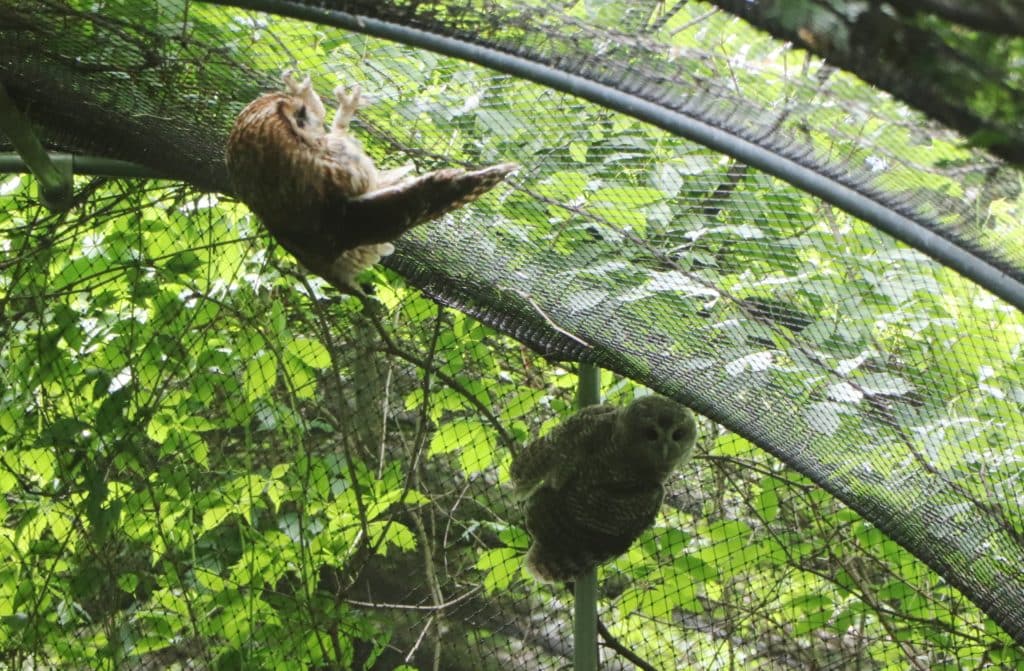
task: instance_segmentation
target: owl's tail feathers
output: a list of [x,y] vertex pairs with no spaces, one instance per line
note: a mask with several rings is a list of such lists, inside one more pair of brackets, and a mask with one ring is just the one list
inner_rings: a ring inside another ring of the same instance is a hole
[[443,169],[424,175],[421,179],[429,179],[436,187],[423,215],[423,221],[427,221],[471,202],[490,190],[519,167],[513,163],[503,163],[478,170],[467,172],[460,169]]
[[581,557],[550,551],[541,544],[534,542],[528,551],[525,562],[528,570],[538,581],[546,583],[561,583],[573,580],[591,566],[593,562],[588,563]]
[[517,164],[505,163],[469,172],[455,168],[442,169],[380,188],[355,198],[339,197],[328,202],[325,209],[325,221],[345,221],[345,229],[336,234],[345,238],[338,241],[345,247],[393,240],[410,228],[434,219],[475,199],[491,189],[517,168]]

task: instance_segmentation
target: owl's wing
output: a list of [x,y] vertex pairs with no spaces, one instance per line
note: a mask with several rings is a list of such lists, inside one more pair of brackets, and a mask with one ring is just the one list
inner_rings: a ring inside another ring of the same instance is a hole
[[473,200],[492,188],[519,166],[507,163],[467,172],[461,169],[446,168],[375,190],[354,198],[348,198],[343,193],[329,194],[324,205],[322,221],[329,225],[337,221],[339,230],[330,231],[340,249],[392,241],[408,229],[440,216]]
[[624,482],[617,486],[607,486],[577,478],[563,491],[557,491],[546,485],[539,486],[525,504],[526,525],[533,542],[527,557],[527,566],[534,575],[546,583],[570,580],[588,568],[604,562],[626,552],[635,540],[654,522],[662,497],[662,486]]
[[609,440],[619,408],[612,405],[597,405],[584,407],[564,420],[547,434],[527,445],[514,459],[510,471],[517,498],[527,498],[543,482],[553,489],[561,489],[576,472],[582,459],[586,459],[596,446]]
[[[574,502],[582,511],[586,511],[584,526],[597,537],[606,536],[625,542],[626,547],[654,522],[664,497],[664,488],[659,484],[640,481],[631,482],[627,479],[616,482],[606,482],[594,487],[581,487],[574,490]],[[625,548],[614,552],[623,552]]]

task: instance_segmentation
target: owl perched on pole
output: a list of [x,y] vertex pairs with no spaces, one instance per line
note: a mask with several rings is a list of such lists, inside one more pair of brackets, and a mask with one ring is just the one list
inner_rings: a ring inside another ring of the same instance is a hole
[[653,524],[664,495],[663,484],[675,468],[692,456],[696,435],[696,422],[691,410],[662,396],[643,396],[623,408],[607,404],[584,407],[547,434],[526,447],[512,462],[511,474],[517,497],[525,500],[526,526],[533,539],[525,561],[530,573],[543,582],[568,582],[592,567],[625,552],[647,527]]
[[412,164],[381,172],[349,131],[349,125],[362,100],[359,87],[333,90],[338,107],[329,131],[325,127],[325,108],[309,77],[299,81],[289,72],[283,73],[285,91],[266,94],[251,102],[238,116],[228,140],[226,154],[227,167],[237,195],[258,216],[275,239],[309,269],[345,293],[362,294],[354,276],[394,251],[391,242],[404,232],[475,199],[493,187],[517,167],[513,164],[501,164],[474,171],[449,168],[411,177]]

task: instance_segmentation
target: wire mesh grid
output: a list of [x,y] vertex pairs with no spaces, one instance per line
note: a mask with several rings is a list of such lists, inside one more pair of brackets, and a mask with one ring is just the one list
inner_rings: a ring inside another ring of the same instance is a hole
[[[370,317],[292,273],[288,259],[267,252],[245,212],[173,185],[108,182],[79,185],[96,193],[74,218],[45,216],[15,177],[3,185],[16,206],[4,229],[11,265],[6,268],[3,424],[8,570],[4,658],[9,667],[117,668],[563,668],[571,651],[570,594],[563,585],[540,585],[521,569],[529,537],[507,479],[510,456],[571,411],[576,376],[465,315],[435,305],[387,273],[377,291],[387,310]],[[626,554],[601,568],[600,616],[607,630],[603,668],[635,668],[615,650],[625,647],[651,668],[840,668],[916,664],[922,669],[982,665],[1006,647],[962,595],[874,527],[812,483],[739,437],[703,421],[697,459],[673,476],[658,520]],[[627,402],[637,385],[606,373],[602,386],[610,403]]]
[[[3,183],[3,315],[5,545],[9,547],[2,649],[11,668],[565,668],[571,655],[570,594],[563,586],[542,586],[521,570],[529,537],[507,482],[511,455],[572,411],[573,365],[544,360],[576,350],[742,431],[746,439],[704,420],[697,460],[674,475],[656,524],[625,555],[600,568],[603,668],[965,668],[1017,664],[1021,652],[968,600],[893,539],[967,584],[974,599],[1012,603],[1020,535],[1019,315],[927,258],[774,179],[642,123],[538,86],[406,47],[239,10],[191,5],[192,17],[236,27],[257,77],[233,83],[218,109],[232,111],[289,64],[310,72],[324,91],[338,80],[359,82],[378,99],[358,116],[356,132],[382,167],[413,160],[420,169],[515,159],[523,166],[508,188],[402,238],[394,265],[418,285],[494,323],[501,320],[465,299],[496,292],[506,315],[527,315],[529,348],[422,296],[389,271],[373,271],[379,312],[338,297],[268,241],[241,205],[174,184],[78,180],[79,206],[68,216],[47,215],[33,205],[26,179]],[[168,145],[181,159],[216,155],[217,129],[190,145]],[[605,395],[616,404],[634,397],[636,383],[606,375]],[[140,100],[136,122],[168,114],[149,94]],[[747,437],[783,456],[813,481],[752,446]],[[822,482],[878,524],[869,523],[821,489]],[[121,141],[83,135],[83,147]]]

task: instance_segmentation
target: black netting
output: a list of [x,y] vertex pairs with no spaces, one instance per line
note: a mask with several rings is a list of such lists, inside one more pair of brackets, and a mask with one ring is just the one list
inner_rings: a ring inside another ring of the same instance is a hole
[[[660,108],[704,121],[863,193],[887,211],[906,216],[972,250],[1018,281],[1023,280],[1024,249],[1003,221],[994,221],[985,204],[995,200],[1015,201],[1020,188],[1015,173],[985,155],[965,149],[961,138],[904,114],[901,107],[857,84],[851,78],[795,52],[781,57],[781,68],[764,65],[779,47],[775,41],[747,32],[743,44],[726,42],[733,22],[723,15],[705,16],[697,8],[647,26],[661,2],[639,8],[595,10],[584,20],[558,8],[448,7],[443,3],[411,1],[393,3],[341,2],[338,11],[316,9],[323,3],[269,2],[267,7],[324,21],[358,24],[353,15],[379,18],[508,51],[655,103]],[[146,23],[131,20],[138,6],[108,12],[97,27],[79,12],[64,10],[61,1],[8,9],[13,27],[4,34],[8,84],[18,89],[20,78],[29,78],[21,94],[36,105],[38,116],[79,140],[102,133],[104,154],[113,152],[213,188],[223,188],[223,177],[213,170],[223,142],[213,118],[225,125],[231,115],[222,112],[248,99],[259,86],[275,85],[277,68],[262,70],[260,53],[277,63],[291,58],[272,39],[260,40],[261,20],[239,16],[229,35],[203,18],[206,7],[194,6],[185,24],[172,5],[157,4]],[[131,101],[133,115],[152,113],[160,123],[138,127],[112,113]],[[174,147],[183,133],[199,143],[184,157]],[[194,174],[194,163],[201,146],[211,153],[202,164],[211,174]],[[54,50],[53,26],[64,26],[63,49]],[[989,102],[1004,117],[1009,103]],[[32,98],[37,91],[52,91],[43,101]],[[65,104],[54,110],[47,102],[57,98]],[[175,123],[186,124],[179,135],[172,132]],[[1016,42],[993,52],[1003,54]],[[131,141],[140,133],[147,142]],[[76,25],[83,43],[74,39]]]
[[975,143],[1019,164],[1024,160],[1024,137],[1021,116],[1024,93],[1012,55],[1021,48],[1020,36],[1024,36],[1024,12],[1018,4],[1004,1],[968,3],[904,0],[882,3],[854,3],[825,0],[791,3],[769,0],[754,2],[723,0],[714,4],[828,59],[834,65],[853,72],[891,92],[969,137]]
[[[300,271],[237,204],[177,186],[78,179],[78,206],[66,216],[33,208],[25,181],[2,182],[4,255],[1,265],[4,474],[10,555],[2,649],[9,664],[73,666],[94,657],[116,668],[357,668],[375,658],[378,668],[561,668],[572,653],[570,592],[537,584],[519,570],[528,540],[506,482],[510,454],[570,410],[574,379],[554,362],[592,362],[623,377],[604,381],[611,401],[625,402],[639,382],[687,404],[731,433],[704,422],[698,460],[675,476],[658,521],[627,554],[601,569],[601,618],[616,641],[655,668],[887,668],[968,668],[1017,663],[1020,653],[958,590],[1018,642],[1024,641],[1024,524],[1021,513],[1021,314],[928,257],[781,179],[599,104],[454,58],[312,22],[204,3],[71,3],[37,0],[0,6],[0,80],[54,149],[128,159],[204,190],[226,191],[222,144],[236,112],[290,67],[310,72],[321,91],[356,80],[376,100],[356,117],[356,132],[383,167],[414,161],[418,170],[516,160],[520,173],[476,204],[404,235],[387,264],[433,303],[389,272],[373,273],[382,309],[366,311]],[[500,48],[700,119],[806,166],[969,249],[1018,280],[1023,277],[1018,172],[853,78],[789,49],[702,3],[572,3],[561,5],[349,2],[336,9]],[[347,18],[284,2],[277,9],[343,23]],[[630,668],[620,650],[607,649],[607,668]]]

